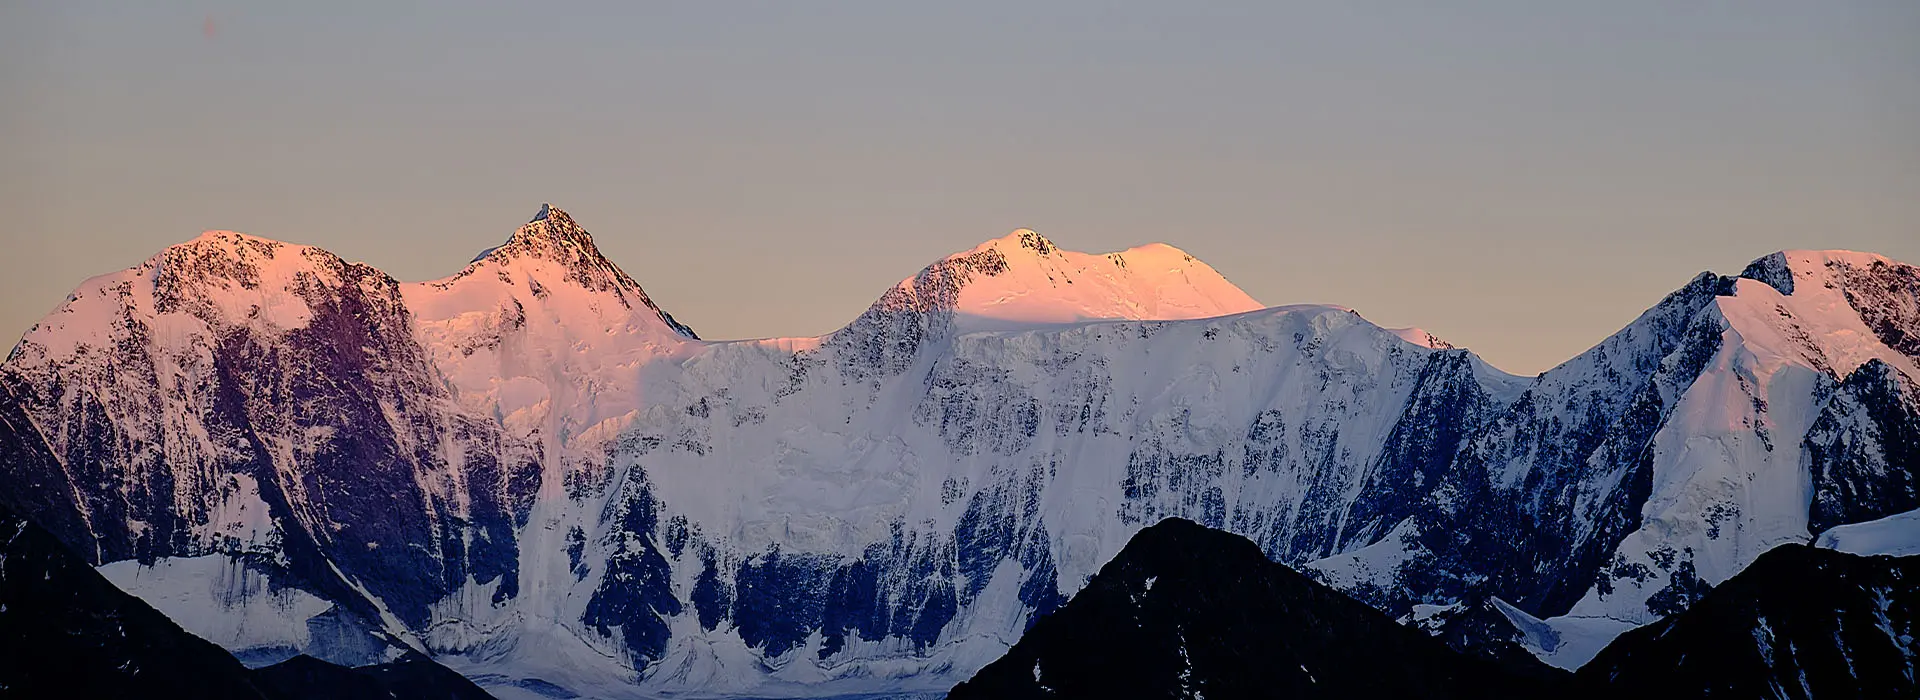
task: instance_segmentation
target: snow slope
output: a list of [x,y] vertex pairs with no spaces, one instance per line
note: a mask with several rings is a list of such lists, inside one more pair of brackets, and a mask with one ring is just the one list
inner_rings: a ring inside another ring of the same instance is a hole
[[1902,557],[1920,555],[1920,510],[1914,510],[1871,521],[1835,527],[1821,534],[1816,542],[1819,547],[1865,556],[1882,555]]

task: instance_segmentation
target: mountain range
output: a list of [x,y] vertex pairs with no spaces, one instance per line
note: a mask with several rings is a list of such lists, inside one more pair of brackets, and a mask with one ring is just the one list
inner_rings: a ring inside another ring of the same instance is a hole
[[1073,253],[1026,229],[938,261],[895,286],[846,327],[821,337],[711,342],[658,306],[565,211],[546,208],[449,279],[410,284],[320,249],[215,231],[89,282],[25,335],[0,366],[0,496],[124,590],[253,666],[309,656],[350,667],[388,662],[413,650],[499,686],[558,694],[823,695],[948,688],[984,667],[1091,580],[1140,529],[1174,516],[1248,537],[1264,555],[1409,624],[1450,627],[1459,647],[1518,649],[1565,670],[1582,666],[1622,632],[1681,613],[1775,547],[1814,541],[1866,555],[1912,548],[1920,426],[1920,269],[1868,253],[1788,251],[1761,257],[1736,276],[1701,273],[1594,348],[1534,378],[1511,375],[1419,329],[1385,329],[1331,305],[1264,308],[1203,263],[1165,244],[1100,255]]

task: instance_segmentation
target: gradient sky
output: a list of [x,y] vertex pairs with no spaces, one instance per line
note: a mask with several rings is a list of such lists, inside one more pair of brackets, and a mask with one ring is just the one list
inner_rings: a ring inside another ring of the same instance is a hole
[[16,338],[85,278],[128,266],[212,227],[319,245],[411,281],[442,277],[508,235],[546,200],[568,209],[661,304],[710,339],[831,332],[926,262],[1028,226],[1070,249],[1099,252],[1162,240],[1190,251],[1267,304],[1319,302],[1349,305],[1382,326],[1420,325],[1514,372],[1539,372],[1594,344],[1702,269],[1733,273],[1751,259],[1781,248],[1861,248],[1920,263],[1920,2],[1486,2],[1170,3],[628,2],[134,2],[14,0],[0,10],[0,202],[10,214],[0,259],[0,337]]

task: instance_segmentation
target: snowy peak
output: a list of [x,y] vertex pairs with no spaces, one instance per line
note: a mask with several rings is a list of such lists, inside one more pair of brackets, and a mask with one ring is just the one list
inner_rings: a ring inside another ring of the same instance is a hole
[[76,288],[56,310],[27,331],[10,358],[25,364],[64,362],[88,353],[104,356],[103,348],[143,348],[153,341],[192,333],[188,330],[248,328],[271,335],[305,327],[313,315],[312,304],[350,286],[375,296],[391,295],[397,284],[389,277],[365,265],[348,262],[325,250],[228,231],[207,231],[192,239],[169,247],[135,266],[89,279]]
[[989,245],[1005,251],[1033,251],[1033,255],[1051,255],[1060,251],[1059,247],[1031,228],[1014,228],[1015,231],[980,245],[982,247]]
[[577,224],[567,212],[543,203],[538,213],[527,223],[519,227],[505,243],[482,252],[474,261],[489,260],[506,263],[518,258],[530,256],[564,262],[577,262],[584,272],[590,269],[603,273],[609,277],[626,278],[625,274],[602,256],[593,241],[591,234]]
[[574,287],[598,294],[611,294],[618,304],[628,309],[642,308],[653,313],[674,332],[687,338],[697,338],[691,328],[679,323],[654,303],[637,282],[599,251],[591,234],[562,209],[543,202],[538,212],[529,222],[519,227],[504,244],[481,252],[460,274],[432,285],[444,290],[487,267],[494,267],[492,277],[510,285],[523,286],[537,299],[546,301],[555,287]]
[[1722,298],[1720,308],[1746,341],[1783,358],[1795,360],[1841,378],[1868,360],[1880,359],[1913,375],[1920,367],[1920,268],[1873,254],[1838,250],[1819,251],[1787,250],[1754,260],[1734,282],[1732,298]]
[[1103,255],[1067,251],[1033,230],[1020,229],[932,264],[915,277],[902,282],[875,306],[951,312],[966,330],[991,330],[1101,320],[1172,320],[1215,317],[1256,310],[1264,307],[1206,264],[1173,246],[1157,243]]
[[559,244],[569,244],[588,250],[597,252],[590,234],[577,224],[568,213],[543,202],[538,213],[526,224],[516,231],[516,239],[539,241],[548,241]]
[[1844,286],[1860,278],[1861,271],[1911,269],[1911,266],[1877,254],[1844,250],[1784,250],[1756,259],[1743,270],[1740,277],[1763,282],[1785,295],[1792,295],[1800,283],[1811,283],[1826,287]]
[[339,259],[329,252],[307,246],[287,243],[231,231],[209,230],[190,240],[170,246],[133,269],[152,273],[156,279],[204,281],[223,280],[238,282],[250,287],[258,285],[263,275],[294,272],[302,259],[329,261]]
[[848,351],[848,371],[869,381],[896,374],[910,366],[928,341],[974,332],[1021,330],[1102,320],[1181,320],[1218,317],[1259,310],[1264,307],[1203,262],[1171,246],[1156,244],[1100,255],[1067,251],[1032,230],[1021,229],[937,261],[890,289],[863,314],[826,341]]

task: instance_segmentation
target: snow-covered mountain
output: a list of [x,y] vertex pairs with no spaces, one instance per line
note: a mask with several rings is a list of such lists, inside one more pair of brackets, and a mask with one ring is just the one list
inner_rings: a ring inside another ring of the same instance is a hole
[[964,330],[991,330],[1103,320],[1173,320],[1215,317],[1262,309],[1261,305],[1209,267],[1177,248],[1158,243],[1100,256],[1064,250],[1034,231],[1021,229],[938,262],[921,275],[898,284],[887,296],[898,299],[923,299],[928,303],[949,308]]
[[1619,631],[1679,608],[1774,545],[1918,507],[1912,473],[1920,333],[1920,271],[1869,254],[1788,252],[1761,259],[1737,278],[1703,274],[1594,349],[1534,379],[1508,375],[1422,331],[1380,329],[1344,307],[1261,307],[1203,263],[1161,244],[1101,256],[1071,253],[1024,229],[935,263],[891,289],[847,327],[819,338],[706,342],[653,303],[563,211],[544,207],[537,218],[447,280],[409,284],[318,249],[217,232],[171,248],[137,267],[91,280],[23,339],[0,369],[0,492],[130,590],[200,635],[264,663],[299,651],[354,665],[415,645],[460,668],[591,692],[828,693],[947,687],[1003,653],[1034,620],[1081,586],[1141,528],[1172,515],[1247,535],[1268,553],[1389,612],[1497,597],[1551,663],[1576,665]]
[[1570,669],[1581,665],[1618,633],[1679,611],[1777,544],[1803,541],[1833,526],[1868,521],[1915,507],[1913,432],[1920,405],[1913,391],[1920,326],[1920,270],[1872,254],[1789,251],[1761,258],[1734,279],[1703,274],[1601,345],[1546,373],[1460,451],[1442,486],[1391,536],[1360,550],[1310,564],[1330,579],[1365,591],[1380,587],[1383,606],[1402,594],[1446,604],[1471,590],[1495,595],[1522,611],[1515,620],[1545,660]]

